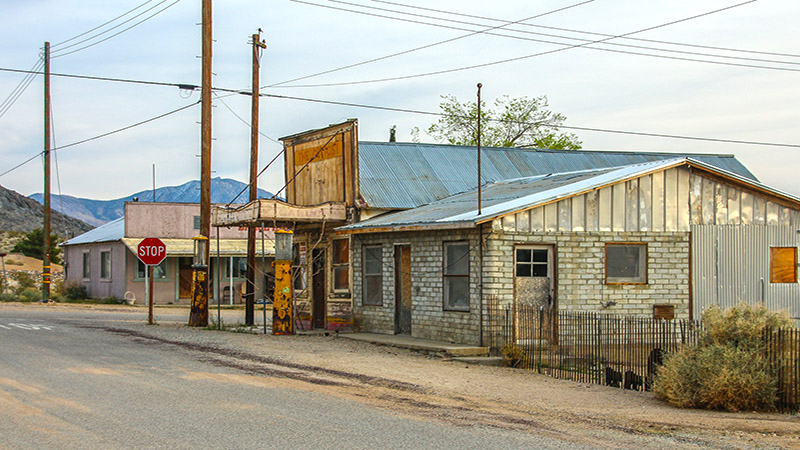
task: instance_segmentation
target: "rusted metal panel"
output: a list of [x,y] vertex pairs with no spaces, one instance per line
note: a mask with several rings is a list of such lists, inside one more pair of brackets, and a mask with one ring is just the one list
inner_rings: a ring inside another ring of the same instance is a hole
[[652,177],[648,175],[639,178],[639,231],[647,231],[651,230],[652,214]]

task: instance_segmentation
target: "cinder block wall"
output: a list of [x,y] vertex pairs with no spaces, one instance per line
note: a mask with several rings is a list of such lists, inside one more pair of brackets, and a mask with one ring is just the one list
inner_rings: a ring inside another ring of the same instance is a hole
[[[514,296],[513,278],[514,270],[514,246],[518,244],[554,244],[556,262],[556,295],[560,311],[587,311],[644,316],[652,316],[654,304],[674,305],[676,318],[689,318],[690,274],[690,245],[688,232],[564,232],[532,233],[494,232],[486,237],[487,249],[484,258],[484,295],[497,295],[501,304],[512,304]],[[648,251],[648,283],[644,285],[605,285],[605,244],[614,242],[646,243]],[[605,302],[613,302],[617,305],[602,307]]]

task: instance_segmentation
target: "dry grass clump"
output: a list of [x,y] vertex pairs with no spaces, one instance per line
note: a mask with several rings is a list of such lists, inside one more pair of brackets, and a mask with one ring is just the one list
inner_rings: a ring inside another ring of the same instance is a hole
[[763,333],[766,328],[788,327],[793,324],[785,313],[771,312],[761,305],[751,306],[741,303],[737,306],[724,310],[717,307],[710,308],[703,313],[704,330],[698,345],[694,347],[687,347],[667,358],[664,365],[659,371],[654,384],[653,390],[657,397],[677,407],[738,411],[765,411],[774,409],[777,391],[777,378],[772,376],[763,343]]

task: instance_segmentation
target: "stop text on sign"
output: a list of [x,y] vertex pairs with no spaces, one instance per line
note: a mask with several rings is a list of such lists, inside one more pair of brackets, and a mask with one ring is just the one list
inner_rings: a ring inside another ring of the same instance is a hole
[[159,238],[146,238],[140,242],[137,248],[137,255],[141,262],[147,265],[159,265],[166,257],[166,246]]
[[140,257],[156,257],[160,256],[165,253],[165,248],[156,246],[141,246],[138,248]]

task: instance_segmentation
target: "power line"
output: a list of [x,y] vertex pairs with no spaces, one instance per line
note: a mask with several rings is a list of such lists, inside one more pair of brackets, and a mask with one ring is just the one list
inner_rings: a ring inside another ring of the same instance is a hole
[[[218,95],[214,93],[215,98],[221,102],[225,106],[228,111],[232,113],[232,114],[249,128],[252,128],[251,124],[234,111],[223,99],[223,97]],[[275,143],[280,144],[280,142],[265,134],[259,130],[259,134],[264,137]]]
[[[603,42],[602,45],[641,49],[662,52],[683,54],[716,58],[722,58],[745,61],[761,62],[777,64],[783,64],[800,65],[800,62],[782,61],[770,59],[742,57],[743,56],[732,56],[670,49],[627,44],[612,42]],[[368,6],[341,0],[328,0],[326,1],[352,6],[412,16],[473,26],[485,27],[484,24],[477,23],[412,13],[389,9]],[[510,31],[531,35],[536,35],[581,42],[594,43],[590,39],[521,30],[513,29],[507,29]],[[565,43],[525,37],[487,31],[485,34],[502,37],[556,45],[570,45]],[[460,30],[465,30],[464,28],[452,27],[445,27]],[[613,38],[613,35],[605,35],[606,37]],[[497,20],[487,18],[483,20]],[[512,24],[506,21],[506,25]],[[429,24],[436,26],[436,24]]]
[[[632,37],[622,37],[618,39],[626,40],[656,43],[661,44],[726,51],[733,52],[758,54],[774,56],[795,57],[800,57],[800,54],[796,54],[764,51],[742,49],[686,43],[652,39]],[[508,20],[494,18],[483,16],[460,13],[456,12],[405,4],[383,0],[369,0],[376,3],[380,3],[409,8],[453,15],[497,22],[508,22]],[[612,35],[602,33],[571,29],[527,23],[522,23],[523,26],[582,34],[606,37],[611,37]]]
[[44,63],[41,57],[37,62],[3,102],[0,106],[0,117],[2,117],[16,102],[30,85],[35,78],[37,73],[35,71],[40,70]]
[[[105,38],[74,50],[64,53],[57,54],[52,58],[58,58],[84,50],[109,40],[143,23],[149,20],[173,6],[182,0],[176,0],[162,9],[156,12],[136,23],[124,29]],[[97,36],[81,41],[81,43],[93,39],[134,19],[156,7],[155,6],[130,19],[108,30],[98,34]],[[78,44],[77,43],[63,48],[63,50]],[[157,6],[167,0],[163,0],[162,2],[156,5]]]
[[[160,115],[115,130],[82,140],[69,144],[52,148],[51,151],[52,152],[75,146],[102,138],[136,127],[143,125],[168,116],[192,107],[200,103],[198,100],[197,102],[184,106]],[[10,169],[0,173],[0,177],[1,177],[23,166],[43,154],[43,151],[37,153],[26,160]]]
[[[290,88],[328,87],[338,86],[355,85],[402,80],[449,73],[485,67],[541,56],[575,48],[585,48],[602,51],[660,58],[665,59],[752,68],[776,70],[794,72],[800,72],[800,69],[766,66],[689,58],[651,54],[594,47],[589,47],[590,44],[594,44],[643,32],[698,18],[754,2],[754,0],[749,1],[701,14],[655,26],[619,35],[575,45],[563,44],[567,47],[496,61],[455,68],[416,74],[383,78],[379,79],[332,83],[313,84],[286,86],[281,87]],[[417,21],[373,14],[336,7],[317,4],[301,0],[289,0],[291,1],[320,7],[394,19],[398,20],[462,30],[463,29]]]
[[143,3],[124,13],[98,26],[87,31],[72,37],[66,40],[51,45],[51,49],[72,41],[95,31],[125,16],[149,3],[155,0],[148,0]]
[[565,7],[553,10],[516,21],[511,21],[502,25],[487,28],[483,30],[474,31],[467,34],[403,51],[380,57],[320,72],[269,85],[264,87],[276,87],[281,85],[335,72],[399,56],[451,42],[493,30],[552,14],[586,4],[595,0],[588,0]]

